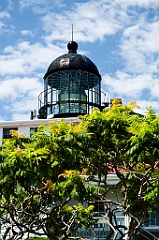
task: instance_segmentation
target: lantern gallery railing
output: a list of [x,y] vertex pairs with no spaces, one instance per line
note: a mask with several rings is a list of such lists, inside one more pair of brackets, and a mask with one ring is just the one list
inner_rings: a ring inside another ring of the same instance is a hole
[[83,98],[83,95],[79,95],[81,97],[77,98],[78,94],[80,93],[76,92],[70,93],[66,93],[61,94],[61,90],[57,91],[57,89],[50,88],[40,93],[38,99],[39,107],[39,112],[42,116],[39,118],[48,118],[46,117],[52,114],[55,115],[66,113],[64,114],[71,113],[78,114],[78,115],[82,114],[91,113],[93,108],[96,107],[100,108],[101,106],[101,99],[103,100],[102,102],[105,102],[106,97],[106,93],[100,92],[101,96],[99,96],[97,92],[93,89],[88,90],[90,91],[85,91],[85,95]]

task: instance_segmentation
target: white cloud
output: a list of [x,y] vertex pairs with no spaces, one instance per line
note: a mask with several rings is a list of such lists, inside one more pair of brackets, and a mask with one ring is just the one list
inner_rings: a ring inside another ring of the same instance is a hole
[[[118,32],[123,30],[123,28],[130,26],[135,25],[138,20],[143,16],[147,16],[146,11],[141,13],[141,16],[137,10],[134,6],[141,7],[148,7],[150,8],[154,6],[159,7],[159,3],[152,5],[152,1],[134,1],[116,0],[112,1],[108,0],[102,0],[98,1],[88,1],[83,3],[75,2],[71,5],[69,10],[64,10],[60,12],[50,11],[41,18],[43,24],[43,28],[46,32],[45,40],[49,42],[56,40],[61,40],[70,39],[71,33],[71,25],[74,24],[74,34],[77,41],[84,41],[93,42],[97,40],[103,41],[107,35],[112,35]],[[149,27],[148,25],[142,25],[145,27],[148,29]]]
[[141,52],[146,52],[146,54],[148,54],[155,53],[159,51],[159,41],[158,43],[159,35],[159,20],[151,22],[149,22],[145,19],[143,19],[140,21],[135,25],[130,26],[130,27],[124,30],[123,35],[125,42],[123,42],[123,46],[128,40],[130,44],[134,46],[137,50],[137,52],[139,48]]
[[[51,44],[44,47],[42,44],[30,44],[29,42],[23,41],[13,46],[9,46],[4,49],[4,54],[0,56],[0,74],[1,78],[0,83],[0,101],[3,101],[3,109],[9,113],[9,117],[14,120],[23,119],[27,116],[29,117],[30,111],[38,108],[38,96],[43,90],[43,77],[49,65],[53,60],[65,51],[58,46]],[[3,117],[6,118],[6,116]]]
[[54,40],[61,40],[70,39],[71,35],[71,25],[74,24],[74,33],[76,40],[81,41],[86,41],[93,42],[97,40],[103,40],[106,35],[111,35],[116,33],[121,27],[120,21],[123,18],[122,13],[125,18],[128,17],[123,12],[119,12],[112,3],[109,5],[103,3],[103,1],[96,1],[92,3],[90,1],[85,3],[79,4],[81,3],[76,3],[74,7],[71,9],[60,13],[50,12],[43,17],[42,16],[43,29],[47,32],[45,39],[50,42]]
[[144,114],[146,111],[146,109],[151,107],[157,112],[158,112],[159,106],[159,105],[158,101],[152,100],[146,99],[148,100],[139,100],[137,101],[137,105],[140,106],[140,109],[135,109],[135,112],[140,112],[138,113]]
[[6,99],[5,100],[5,104],[3,105],[3,109],[4,109],[9,113],[13,120],[17,119],[21,119],[18,117],[22,116],[26,116],[27,114],[28,118],[26,119],[29,119],[29,112],[34,109],[37,109],[38,104],[38,100],[37,98],[40,92],[43,91],[43,83],[38,80],[40,79],[33,77],[35,78],[29,78],[25,77],[27,78],[21,78],[3,79],[5,80],[0,82],[0,100]]
[[0,12],[0,19],[6,18],[10,18],[10,14],[8,12],[4,11],[2,12]]
[[159,7],[159,3],[158,1],[150,0],[139,0],[141,1],[137,0],[132,0],[134,1],[130,0],[125,0],[127,1],[123,0],[116,0],[116,3],[121,4],[123,4],[127,6],[127,7],[131,6],[135,6],[149,8],[154,8]]
[[16,3],[11,0],[7,0],[7,10],[13,10],[14,9],[14,5]]
[[146,107],[150,107],[151,105],[157,112],[159,108],[159,94],[158,96],[159,88],[159,79],[153,78],[152,74],[147,74],[145,73],[137,75],[133,75],[123,72],[117,71],[116,75],[114,77],[112,76],[107,75],[103,76],[104,89],[107,94],[108,98],[114,98],[118,97],[122,98],[124,104],[126,104],[131,100],[138,102],[136,103],[142,108],[138,111],[141,113],[145,112]]
[[1,22],[0,25],[0,32],[1,36],[3,34],[10,34],[10,35],[14,33],[15,29],[13,25],[6,25],[5,23]]
[[48,1],[44,0],[20,0],[19,3],[20,9],[22,10],[26,8],[32,8],[32,11],[37,14],[43,14],[50,11],[51,10],[55,8],[53,7],[60,7],[60,8],[64,6],[63,0],[57,0],[51,1],[53,0],[46,0]]
[[[98,1],[100,4],[104,4],[111,5],[111,4],[119,6],[120,4],[124,8],[131,6],[135,7],[134,6],[149,8],[148,7],[154,8],[159,7],[159,3],[158,1],[150,0],[139,0],[141,1],[135,0],[116,0],[112,1],[108,0],[100,0]],[[66,4],[64,0],[53,0],[55,1],[49,0],[20,0],[19,2],[20,6],[22,9],[28,7],[39,6],[43,6],[43,7],[47,5],[51,7],[50,8],[55,5],[58,6],[64,6],[64,4]],[[77,3],[82,5],[83,3],[86,7],[88,2],[89,6],[93,5],[97,3],[97,1],[92,0],[88,1],[87,0],[86,6],[84,2],[77,1]],[[69,6],[71,2],[69,0]],[[72,4],[76,3],[76,2],[72,2]]]
[[29,78],[25,77],[21,78],[16,77],[16,78],[7,78],[2,81],[1,79],[0,84],[0,97],[1,101],[3,99],[9,100],[8,99],[12,102],[13,102],[16,100],[18,100],[24,97],[25,99],[25,94],[26,94],[32,97],[33,95],[37,96],[38,94],[42,89],[42,82],[38,81],[40,80],[36,78]]
[[23,74],[27,76],[27,75],[31,75],[36,73],[37,70],[38,74],[41,70],[45,72],[47,68],[49,63],[55,58],[61,54],[62,54],[63,50],[59,47],[54,45],[49,45],[45,47],[41,44],[40,43],[32,44],[28,43],[30,42],[23,41],[14,46],[7,46],[4,50],[4,55],[0,55],[0,74],[1,76],[10,75],[21,75]]
[[150,89],[153,87],[152,76],[147,74],[137,75],[130,75],[127,73],[119,71],[117,71],[115,76],[113,77],[112,77],[108,75],[103,76],[103,82],[108,88],[110,93],[117,96],[128,96],[131,98],[139,99],[141,96],[144,89]]
[[7,11],[3,11],[1,12],[0,13],[0,34],[7,33],[13,33],[14,31],[14,26],[11,24],[9,24],[7,23],[8,19],[11,19],[11,16],[9,12]]
[[34,32],[30,30],[22,30],[21,33],[22,36],[27,36],[28,35],[32,37],[36,34],[32,33]]
[[123,59],[125,62],[125,66],[127,70],[127,71],[139,73],[147,72],[148,73],[158,73],[159,65],[159,21],[155,21],[151,23],[149,23],[145,20],[136,25],[130,27],[124,30],[123,34],[123,38],[121,42],[120,49],[121,47],[121,55]]
[[21,9],[26,8],[31,6],[32,8],[32,6],[44,4],[43,5],[47,2],[44,0],[21,0],[19,2],[21,8],[23,8]]

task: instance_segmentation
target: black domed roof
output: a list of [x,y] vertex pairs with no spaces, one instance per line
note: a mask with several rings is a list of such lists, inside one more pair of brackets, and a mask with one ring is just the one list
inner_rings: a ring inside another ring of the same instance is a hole
[[53,61],[50,65],[44,77],[44,79],[51,74],[58,71],[67,70],[78,70],[78,69],[92,73],[98,76],[99,77],[101,77],[97,68],[95,64],[87,57],[83,55],[79,54],[77,54],[78,44],[74,41],[72,41],[67,44],[67,47],[69,51],[68,53],[60,56]]

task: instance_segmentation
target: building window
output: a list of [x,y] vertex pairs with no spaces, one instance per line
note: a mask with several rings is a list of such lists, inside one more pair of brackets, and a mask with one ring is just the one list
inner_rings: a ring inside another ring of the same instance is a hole
[[146,228],[147,227],[150,227],[155,226],[153,227],[159,226],[159,213],[151,213],[149,217],[149,221],[145,223]]
[[105,216],[105,212],[104,205],[103,201],[97,198],[98,199],[96,199],[92,202],[89,203],[89,205],[94,205],[94,209],[93,210],[95,213],[95,217],[99,218],[103,216],[104,214]]
[[94,225],[94,228],[99,228],[104,229],[108,228],[108,225],[104,223],[98,223]]
[[11,134],[11,132],[9,131],[14,130],[18,131],[18,128],[3,128],[3,139],[8,139],[12,137]]
[[33,136],[34,133],[38,131],[38,127],[31,127],[30,130],[30,137]]

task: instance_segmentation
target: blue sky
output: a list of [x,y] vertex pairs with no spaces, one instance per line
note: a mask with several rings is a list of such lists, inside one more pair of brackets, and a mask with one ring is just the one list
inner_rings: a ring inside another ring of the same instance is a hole
[[0,120],[14,120],[29,119],[31,110],[38,108],[38,95],[43,89],[43,79],[48,67],[53,60],[60,55],[67,53],[66,45],[71,39],[71,26],[74,25],[74,40],[78,42],[79,47],[77,52],[87,56],[96,64],[102,77],[102,89],[107,95],[108,100],[115,97],[121,97],[125,105],[131,100],[136,101],[141,108],[142,113],[146,107],[152,106],[159,114],[159,0],[90,0],[90,1],[78,0],[0,0]]

